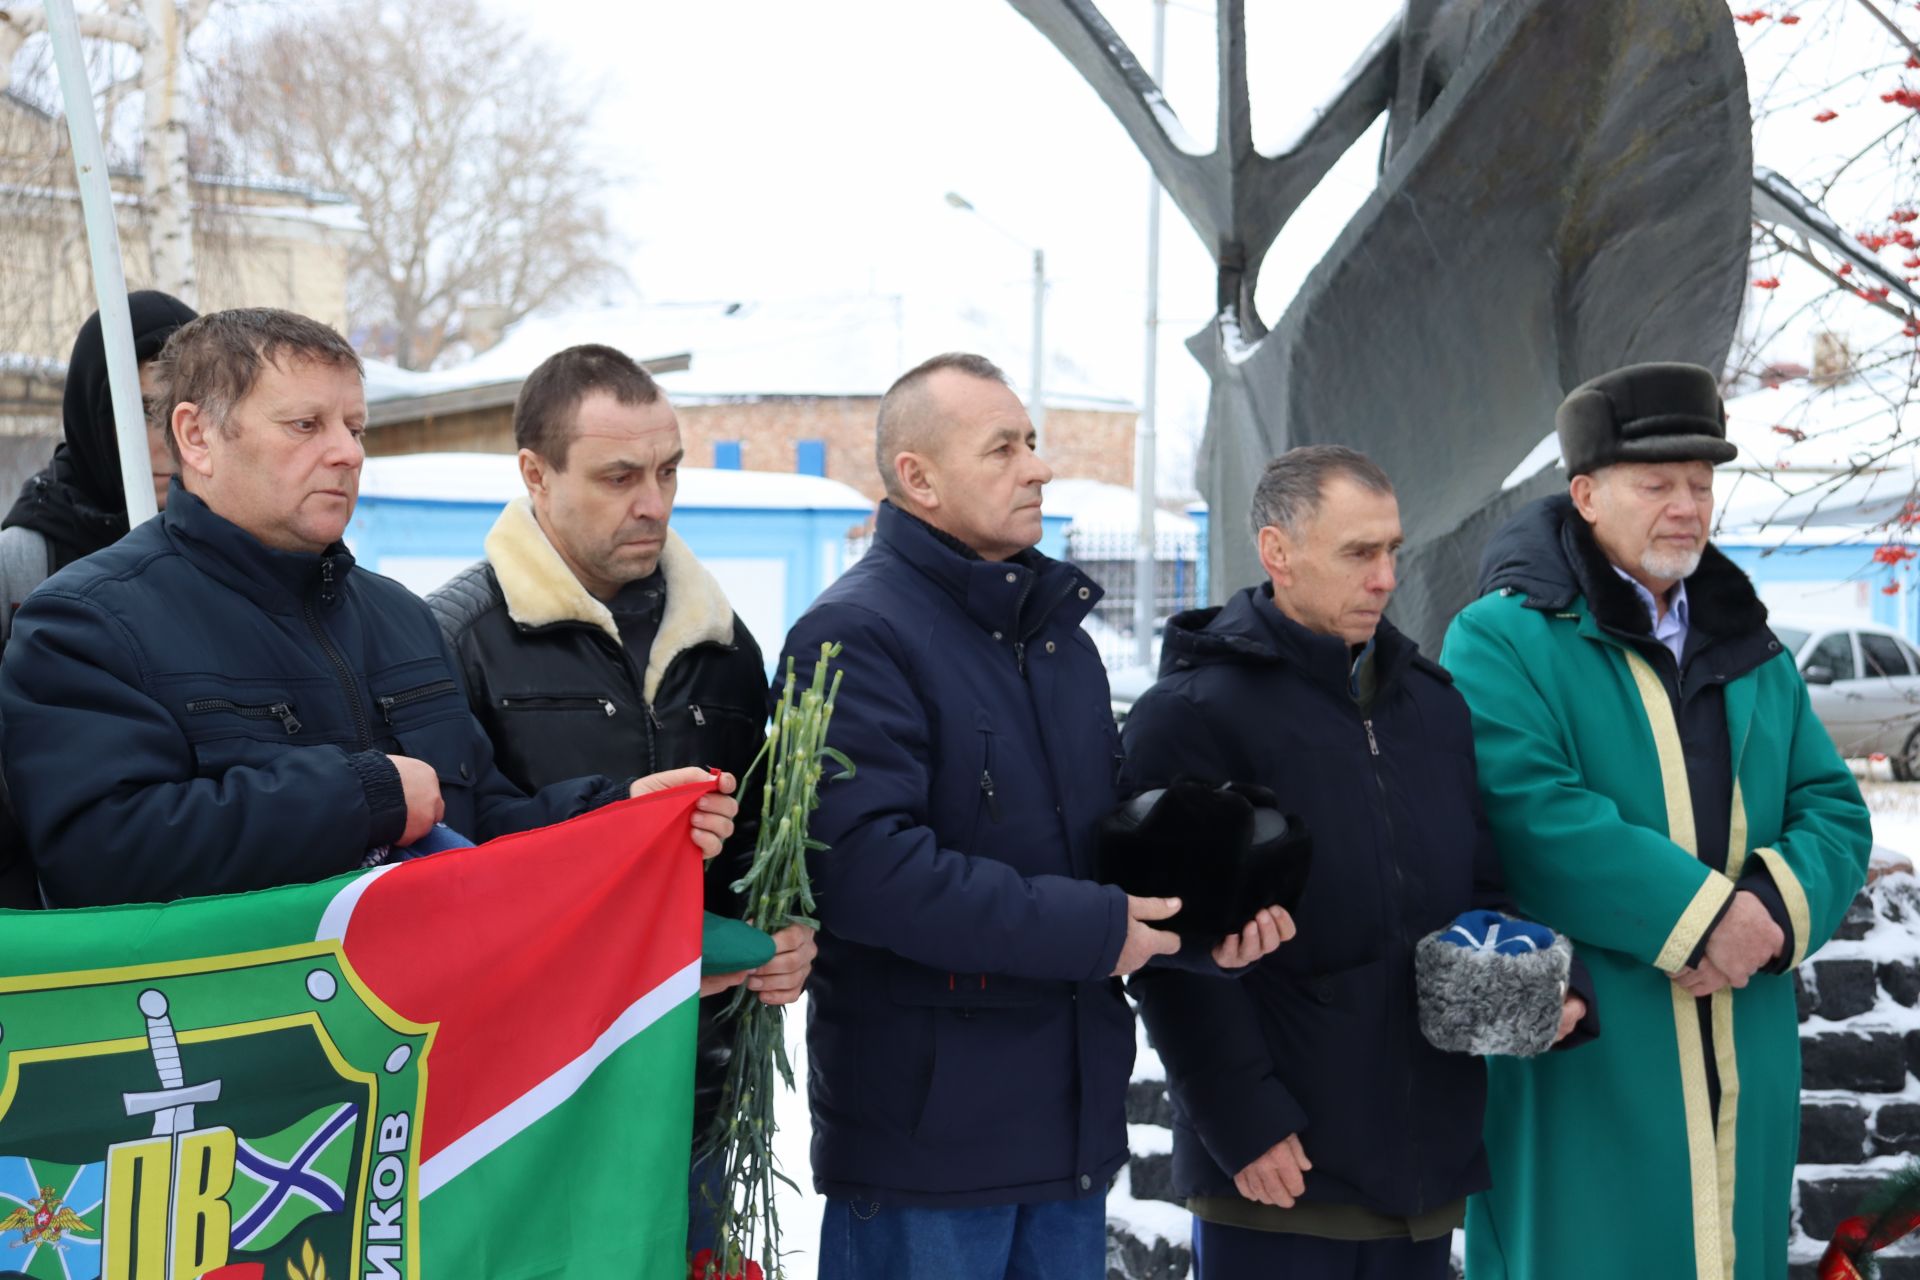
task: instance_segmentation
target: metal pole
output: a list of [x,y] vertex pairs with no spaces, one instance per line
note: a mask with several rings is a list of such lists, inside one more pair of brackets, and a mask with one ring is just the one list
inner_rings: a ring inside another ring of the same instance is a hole
[[[1142,404],[1136,434],[1135,485],[1138,502],[1136,545],[1134,619],[1135,659],[1139,666],[1151,669],[1156,612],[1157,576],[1156,478],[1157,456],[1156,413],[1161,187],[1150,166],[1144,375]],[[1153,79],[1156,86],[1164,83],[1166,0],[1154,0]]]
[[111,189],[72,0],[46,0],[46,20],[57,67],[87,233],[97,304],[99,308],[129,525],[134,527],[156,514],[150,457]]
[[1044,350],[1044,316],[1046,285],[1045,274],[1045,254],[1043,249],[1036,247],[1033,251],[1033,324],[1029,416],[1035,431],[1038,451],[1045,451]]

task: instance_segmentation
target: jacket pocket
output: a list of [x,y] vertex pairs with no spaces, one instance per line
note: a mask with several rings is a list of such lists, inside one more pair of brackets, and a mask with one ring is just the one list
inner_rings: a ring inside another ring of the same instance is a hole
[[[444,792],[454,788],[465,789],[474,786],[477,768],[475,757],[477,730],[469,715],[456,718],[444,718],[399,728],[395,734],[400,754],[423,761],[433,767],[447,801],[448,823],[453,826],[456,816],[455,802]],[[474,833],[461,830],[462,835],[473,837]]]
[[975,716],[975,728],[977,732],[979,768],[976,784],[979,793],[967,841],[960,849],[970,854],[976,852],[983,836],[989,839],[997,838],[1003,803],[1001,780],[995,776],[995,732],[984,710],[978,710]]
[[[217,683],[211,691],[202,684],[200,690],[190,690],[182,705],[181,726],[194,757],[196,776],[218,778],[234,768],[268,768],[289,750],[341,741],[328,732],[329,725],[312,723],[312,718],[301,714],[305,700],[299,692],[271,686],[223,687]],[[326,709],[322,700],[320,717],[324,721]]]
[[764,714],[757,716],[738,708],[715,702],[696,703],[688,702],[684,709],[684,714],[695,729],[743,728],[751,730],[763,727],[766,719]]
[[722,769],[742,776],[760,747],[766,716],[716,701],[694,702],[656,708],[666,730],[659,738],[659,760],[662,768],[685,764]]
[[1077,984],[996,974],[948,972],[902,961],[888,976],[888,996],[897,1005],[961,1009],[999,1009],[1028,1007],[1052,998],[1064,1004],[1070,1000]]
[[288,737],[296,736],[303,728],[291,701],[283,700],[266,703],[244,703],[222,697],[202,697],[188,700],[186,710],[190,716],[231,715],[248,720],[277,722]]
[[1057,1127],[1062,1108],[1071,1108],[1080,1088],[1070,1008],[1063,1004],[973,1012],[949,1009],[932,1011],[932,1068],[913,1136],[923,1142],[969,1145],[1005,1140],[1009,1134],[1035,1135]]
[[1288,977],[1259,973],[1246,978],[1258,984],[1263,1028],[1276,1075],[1312,1120],[1312,1136],[1306,1139],[1308,1153],[1320,1167],[1343,1178],[1360,1178],[1356,1185],[1372,1185],[1374,1179],[1364,1171],[1368,1160],[1401,1159],[1410,1071],[1406,995],[1398,988],[1412,986],[1411,974],[1391,955],[1351,967]]
[[529,693],[499,696],[494,702],[502,712],[553,713],[591,713],[610,719],[618,714],[618,708],[610,698],[594,694],[552,693]]
[[441,678],[383,694],[376,694],[374,701],[388,728],[395,728],[397,714],[417,704],[444,698],[452,698],[459,690],[454,680],[447,678]]

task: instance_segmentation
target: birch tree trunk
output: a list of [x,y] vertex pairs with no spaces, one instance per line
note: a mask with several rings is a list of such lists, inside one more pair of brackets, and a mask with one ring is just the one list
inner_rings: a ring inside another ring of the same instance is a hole
[[[181,68],[187,36],[205,12],[206,0],[134,0],[130,3],[100,7],[77,14],[82,35],[134,48],[141,58],[140,81],[145,106],[142,136],[142,216],[139,229],[146,239],[153,286],[197,306],[192,193],[189,170],[187,117]],[[12,58],[27,38],[45,30],[45,4],[37,2],[0,5],[0,90],[10,83]]]
[[142,54],[142,83],[145,118],[142,146],[144,220],[154,286],[193,306],[198,306],[194,247],[192,194],[188,158],[188,134],[180,63],[186,31],[177,0],[144,0],[148,31]]

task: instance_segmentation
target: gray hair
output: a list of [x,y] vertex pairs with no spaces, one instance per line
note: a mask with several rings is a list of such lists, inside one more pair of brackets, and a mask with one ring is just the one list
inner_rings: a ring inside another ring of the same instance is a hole
[[973,353],[949,352],[930,357],[898,378],[887,391],[879,403],[876,426],[876,465],[888,497],[901,498],[894,462],[899,453],[925,451],[934,432],[933,407],[928,401],[925,384],[934,374],[948,369],[978,379],[1008,384],[1007,375],[988,358]]
[[1388,496],[1395,492],[1386,473],[1364,453],[1342,445],[1318,444],[1296,447],[1271,460],[1262,473],[1251,502],[1251,526],[1256,538],[1263,527],[1276,527],[1293,536],[1303,522],[1317,513],[1328,480],[1342,475],[1370,492]]

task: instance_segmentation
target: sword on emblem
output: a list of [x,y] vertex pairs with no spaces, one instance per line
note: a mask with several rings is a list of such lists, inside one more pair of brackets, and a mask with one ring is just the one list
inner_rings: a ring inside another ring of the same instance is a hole
[[222,1082],[218,1079],[191,1085],[186,1084],[175,1031],[165,995],[157,989],[148,989],[140,994],[139,1007],[146,1021],[149,1047],[162,1087],[157,1090],[122,1093],[127,1116],[151,1114],[153,1118],[153,1137],[185,1135],[194,1128],[194,1109],[196,1104],[215,1101],[220,1095]]

